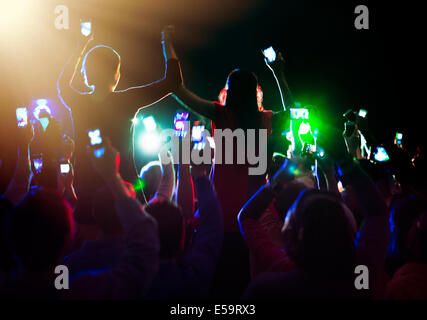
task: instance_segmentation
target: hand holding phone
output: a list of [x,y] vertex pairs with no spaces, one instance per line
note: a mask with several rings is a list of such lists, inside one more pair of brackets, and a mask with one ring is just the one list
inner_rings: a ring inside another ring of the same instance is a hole
[[100,129],[95,129],[93,130],[89,130],[87,131],[89,139],[90,139],[90,146],[93,151],[95,157],[98,158],[102,157],[105,151],[104,145],[103,144],[103,140]]
[[23,128],[21,127],[25,127],[28,123],[28,112],[26,108],[24,107],[18,107],[16,110],[16,115],[18,127]]
[[267,63],[271,63],[275,61],[277,56],[275,51],[272,46],[271,46],[262,51]]
[[304,108],[290,108],[290,119],[295,120],[308,120],[309,118],[309,110]]
[[205,143],[205,126],[203,125],[197,125],[192,127],[192,139],[194,143],[194,149],[200,150],[204,149]]
[[60,173],[64,175],[68,174],[70,171],[70,164],[68,163],[61,163],[60,166]]
[[43,164],[43,159],[41,155],[33,155],[32,158],[33,167],[36,174],[40,174],[42,172]]
[[402,144],[403,134],[398,132],[396,134],[395,140],[395,144],[400,147]]
[[175,136],[184,138],[187,134],[189,125],[188,121],[189,117],[189,113],[187,112],[177,112],[174,118],[175,134]]
[[82,19],[80,23],[81,27],[81,34],[86,37],[88,37],[92,32],[92,25],[91,21],[82,21]]

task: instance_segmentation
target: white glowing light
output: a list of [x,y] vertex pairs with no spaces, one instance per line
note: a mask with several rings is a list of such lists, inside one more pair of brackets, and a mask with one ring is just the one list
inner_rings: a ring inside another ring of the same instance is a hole
[[155,121],[154,118],[155,117],[150,116],[143,119],[143,121],[144,125],[146,130],[150,132],[155,131],[157,126]]
[[161,145],[161,141],[160,137],[157,133],[153,132],[147,132],[147,133],[140,135],[138,139],[138,146],[141,150],[142,151],[146,153],[152,153],[150,154],[157,153],[159,150]]

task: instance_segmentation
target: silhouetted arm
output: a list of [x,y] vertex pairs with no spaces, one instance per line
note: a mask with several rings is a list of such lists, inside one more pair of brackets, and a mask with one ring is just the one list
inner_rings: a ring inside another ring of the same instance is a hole
[[[178,87],[174,89],[173,94],[174,98],[181,104],[186,108],[198,114],[211,120],[215,120],[216,114],[216,109],[214,103],[211,101],[205,100],[199,97],[184,87],[182,79],[182,75]],[[165,27],[162,33],[162,39],[163,51],[166,59],[178,59],[175,49],[173,45],[173,41],[172,36],[174,32],[173,27],[169,26]]]
[[77,71],[80,70],[85,52],[90,42],[94,38],[90,37],[85,43],[81,44],[77,47],[75,51],[65,64],[61,72],[57,81],[57,89],[58,97],[65,102],[66,107],[68,102],[72,101],[73,98],[77,97],[81,94],[84,94],[88,92],[81,92],[73,87],[73,85]]
[[192,219],[194,215],[195,201],[193,182],[190,171],[190,165],[181,163],[178,166],[178,173],[177,196],[177,203],[182,209],[186,220]]
[[285,110],[288,108],[293,107],[294,103],[294,99],[285,76],[284,67],[285,63],[281,53],[279,51],[276,61],[271,63],[267,63],[267,65],[273,73],[280,91],[283,106]]
[[23,198],[28,191],[31,177],[32,175],[31,170],[31,166],[29,154],[29,149],[27,145],[26,148],[18,147],[18,158],[16,167],[14,175],[4,195],[9,201],[15,205]]
[[216,109],[215,105],[213,101],[209,101],[201,98],[187,89],[183,85],[175,91],[173,95],[176,100],[183,106],[191,111],[196,113],[208,119],[215,121],[216,119]]

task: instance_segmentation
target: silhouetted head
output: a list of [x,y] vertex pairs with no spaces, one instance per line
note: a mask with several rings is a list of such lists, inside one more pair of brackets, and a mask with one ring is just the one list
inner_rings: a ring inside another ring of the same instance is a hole
[[142,168],[140,172],[140,177],[143,181],[143,191],[147,202],[151,200],[154,196],[156,192],[159,185],[162,174],[160,161],[151,161]]
[[178,257],[184,248],[185,234],[185,220],[181,208],[172,202],[165,200],[159,200],[148,204],[145,209],[149,214],[155,218],[158,224],[158,228],[160,241],[160,259],[172,259]]
[[57,191],[51,190],[37,190],[27,194],[25,198],[13,209],[9,217],[7,225],[7,234],[8,242],[13,253],[22,267],[33,272],[37,272],[46,271],[58,265],[66,251],[72,240],[74,227],[72,214],[72,210],[68,203],[61,197]]
[[219,99],[221,103],[234,110],[248,113],[252,113],[263,110],[262,103],[263,94],[256,77],[254,73],[238,69],[234,69],[229,75],[224,89],[220,92]]
[[108,46],[98,45],[89,50],[85,56],[82,65],[82,71],[87,86],[98,91],[106,91],[110,92],[115,90],[120,78],[120,68],[121,60],[119,55],[115,50]]
[[306,189],[300,193],[298,197],[287,213],[282,231],[283,239],[286,251],[294,262],[302,269],[311,273],[336,276],[347,275],[354,270],[354,239],[357,231],[356,224],[351,212],[337,196],[331,193],[310,189]]
[[412,259],[419,263],[427,263],[427,212],[423,212],[423,213],[419,215],[413,224],[410,230],[408,238],[408,247],[411,254]]
[[422,212],[427,209],[422,199],[419,199],[413,195],[404,195],[395,197],[391,202],[390,207],[390,220],[389,218],[390,225],[391,237],[388,250],[390,255],[406,258],[408,254],[407,242],[409,232],[414,222],[421,213]]
[[[108,235],[112,236],[117,235],[123,235],[123,230],[122,225],[118,216],[115,207],[115,199],[109,187],[106,186],[96,191],[93,198],[92,214],[97,225],[104,235]],[[133,187],[129,182],[121,181],[128,190],[135,199],[135,192]]]

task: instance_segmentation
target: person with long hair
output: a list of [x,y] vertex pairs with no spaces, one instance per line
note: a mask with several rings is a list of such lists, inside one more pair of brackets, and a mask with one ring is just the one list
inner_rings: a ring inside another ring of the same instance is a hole
[[[265,110],[262,105],[262,99],[263,95],[255,74],[245,70],[235,69],[228,76],[225,86],[219,94],[219,101],[210,101],[200,98],[185,87],[182,83],[173,93],[177,101],[190,110],[212,121],[212,131],[215,136],[215,129],[230,130],[242,129],[245,134],[245,141],[249,129],[254,129],[257,134],[264,129],[269,137],[273,131],[274,113],[270,110]],[[247,249],[239,235],[239,229],[237,221],[237,215],[244,204],[265,182],[265,173],[257,175],[249,175],[248,171],[251,166],[245,155],[245,163],[239,164],[236,160],[236,153],[238,149],[237,143],[234,139],[233,144],[233,152],[234,160],[232,164],[226,164],[222,161],[220,165],[216,154],[212,174],[215,187],[224,215],[224,229],[225,233],[223,254],[219,268],[219,272],[229,270],[228,274],[232,274],[231,269],[247,269],[246,275],[240,279],[233,278],[234,283],[237,283],[235,292],[231,288],[226,292],[231,295],[238,295],[249,279],[248,261]],[[166,29],[165,46],[176,55],[172,42],[173,28]],[[255,154],[261,153],[262,142],[255,138]],[[227,277],[219,277],[218,281],[224,281],[224,287],[231,282]],[[221,155],[224,159],[225,149],[223,143]],[[224,294],[224,290],[220,290],[220,294]]]

